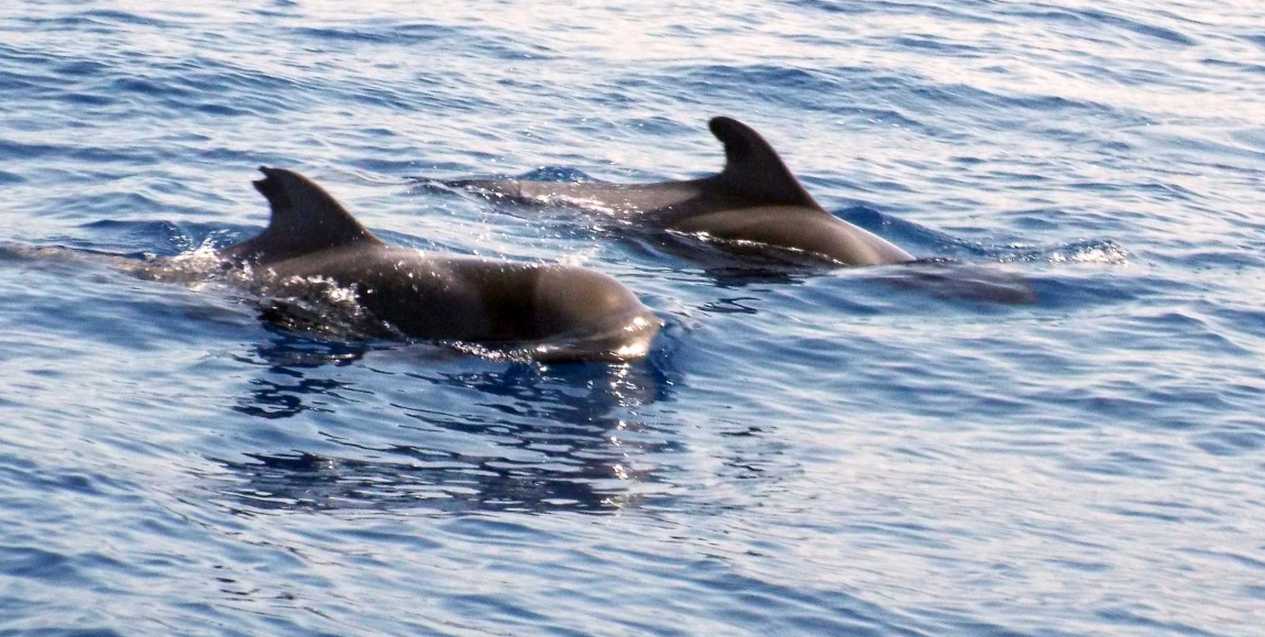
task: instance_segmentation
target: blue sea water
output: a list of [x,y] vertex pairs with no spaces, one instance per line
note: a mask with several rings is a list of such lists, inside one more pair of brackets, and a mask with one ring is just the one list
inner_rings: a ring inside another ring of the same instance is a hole
[[[174,255],[251,236],[266,223],[266,206],[249,185],[260,163],[296,169],[324,184],[385,239],[430,250],[580,264],[618,276],[666,322],[649,358],[639,363],[545,365],[478,358],[423,344],[328,340],[269,327],[240,290],[139,280],[105,263],[0,250],[0,635],[34,635],[1260,635],[1265,619],[1265,9],[1258,2],[769,0],[719,3],[357,2],[150,3],[137,0],[19,1],[0,4],[0,242],[96,255]],[[705,122],[723,113],[759,129],[827,209],[923,256],[1027,280],[1037,301],[1015,305],[906,282],[899,267],[779,272],[695,257],[709,246],[628,233],[576,211],[515,208],[417,186],[416,178],[528,174],[634,182],[694,177],[718,170],[722,155]]]

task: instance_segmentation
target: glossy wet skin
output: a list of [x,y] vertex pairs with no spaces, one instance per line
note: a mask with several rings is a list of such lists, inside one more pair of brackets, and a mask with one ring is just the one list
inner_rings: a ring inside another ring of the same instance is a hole
[[577,267],[508,262],[447,255],[431,256],[416,250],[386,245],[360,226],[333,198],[301,175],[280,169],[263,168],[266,178],[254,183],[270,202],[274,216],[268,229],[256,237],[226,249],[223,255],[250,265],[257,275],[275,294],[301,296],[331,283],[354,294],[357,304],[407,337],[497,345],[522,345],[540,359],[623,359],[644,356],[661,323],[628,289],[607,275]]
[[787,249],[818,257],[824,261],[853,266],[902,263],[915,260],[912,255],[883,238],[828,214],[804,189],[772,148],[757,132],[731,118],[717,117],[710,122],[710,129],[725,146],[726,165],[722,173],[701,179],[646,184],[574,183],[515,180],[459,180],[444,182],[451,186],[470,189],[492,196],[530,204],[569,205],[612,214],[635,215],[645,225],[735,242],[753,242],[777,249]]
[[326,278],[343,287],[354,286],[358,301],[363,307],[409,336],[493,343],[540,340],[569,335],[589,335],[623,328],[639,318],[657,325],[652,315],[629,290],[607,275],[575,267],[501,262],[469,257],[428,256],[416,250],[379,245],[336,248],[268,264],[263,274],[277,282],[279,291],[299,291],[312,280]]
[[824,215],[801,207],[783,206],[759,206],[751,208],[727,209],[682,216],[666,226],[671,229],[689,233],[705,233],[712,237],[732,241],[749,241],[801,251],[808,254],[825,256],[832,260],[849,265],[873,265],[908,262],[914,259],[908,253],[874,234],[829,215]]

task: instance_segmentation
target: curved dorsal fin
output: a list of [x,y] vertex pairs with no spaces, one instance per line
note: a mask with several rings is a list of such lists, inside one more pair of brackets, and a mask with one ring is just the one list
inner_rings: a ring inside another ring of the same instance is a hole
[[258,236],[228,248],[224,254],[234,258],[250,258],[262,263],[289,258],[303,254],[359,242],[381,243],[326,191],[306,177],[288,170],[261,166],[259,170],[266,176],[251,183],[268,200],[271,210],[269,226]]
[[735,119],[721,116],[712,118],[709,123],[710,131],[723,143],[726,156],[726,165],[718,177],[725,186],[740,196],[767,204],[797,205],[820,208],[783,162],[776,152],[757,132]]

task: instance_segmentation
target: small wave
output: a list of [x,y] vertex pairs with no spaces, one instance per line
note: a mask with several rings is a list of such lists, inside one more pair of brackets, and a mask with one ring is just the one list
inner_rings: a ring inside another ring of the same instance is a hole
[[930,16],[942,19],[950,19],[987,24],[1000,22],[983,12],[967,12],[970,3],[958,3],[967,6],[962,8],[943,6],[939,4],[926,4],[914,2],[896,2],[882,1],[857,2],[838,0],[790,0],[790,4],[836,14],[859,15],[874,13],[880,14],[913,15],[923,18]]
[[193,92],[185,88],[168,84],[149,78],[124,77],[116,79],[109,83],[108,87],[111,92],[134,93],[149,96],[163,96],[181,98],[187,98],[192,96]]
[[61,76],[80,77],[95,77],[103,75],[112,68],[109,64],[95,60],[74,60],[54,67],[54,72]]
[[145,25],[165,27],[172,25],[167,22],[152,16],[143,16],[125,11],[113,10],[95,9],[82,12],[79,17],[99,20],[105,22],[112,22],[136,25]]
[[462,30],[451,27],[425,23],[387,24],[353,27],[330,26],[322,27],[298,27],[290,30],[301,37],[323,40],[401,45],[429,42],[462,34]]
[[761,99],[815,111],[822,110],[824,106],[818,96],[844,93],[846,89],[836,80],[828,75],[791,66],[780,66],[769,64],[735,65],[714,65],[688,66],[667,69],[658,77],[652,79],[652,84],[662,84],[669,81],[710,95],[726,95],[743,100],[756,96]]
[[970,241],[883,213],[873,208],[863,205],[857,205],[837,211],[835,214],[850,223],[881,236],[918,254],[933,257],[959,258],[972,260],[991,259],[995,254],[988,248],[976,242]]
[[175,257],[203,246],[219,249],[242,239],[252,230],[246,228],[228,227],[221,224],[203,224],[184,222],[178,223],[164,220],[142,221],[106,219],[79,225],[79,227],[90,231],[91,244],[98,246],[114,246],[130,250],[143,250],[164,256]]
[[991,261],[1003,263],[1033,263],[1037,262],[1123,265],[1129,261],[1130,253],[1112,239],[1085,240],[1045,247],[1020,244],[993,245],[964,239],[891,216],[860,204],[834,213],[845,220],[915,251],[925,251],[932,257]]
[[994,249],[1001,262],[1045,262],[1054,264],[1065,263],[1119,265],[1127,264],[1131,254],[1115,241],[1108,239],[1073,242],[1045,248],[1031,248],[1020,245]]
[[92,33],[103,33],[117,31],[119,24],[165,28],[174,26],[170,23],[151,16],[142,16],[124,11],[95,9],[64,16],[48,17],[44,15],[23,17],[22,21],[35,28],[47,31],[76,31]]
[[892,46],[899,49],[906,49],[931,55],[950,56],[962,58],[981,58],[987,56],[990,51],[986,47],[972,45],[929,36],[904,35],[896,37],[891,40]]
[[1193,39],[1175,30],[1100,10],[1092,9],[1027,9],[1014,9],[1002,12],[1004,15],[1047,22],[1071,23],[1078,27],[1093,26],[1116,28],[1181,46],[1193,46],[1198,43]]
[[485,31],[477,32],[462,28],[425,23],[401,24],[384,23],[350,27],[344,26],[298,27],[290,29],[291,33],[306,39],[325,42],[391,46],[400,47],[427,45],[460,38],[463,42],[462,49],[473,49],[504,59],[541,58],[554,54],[549,48],[535,42],[525,42],[520,39]]

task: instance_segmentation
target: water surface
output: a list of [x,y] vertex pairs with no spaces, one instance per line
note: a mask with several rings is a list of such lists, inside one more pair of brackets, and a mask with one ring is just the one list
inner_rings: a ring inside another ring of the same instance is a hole
[[[263,228],[267,209],[248,183],[260,163],[294,168],[322,182],[385,240],[429,250],[580,264],[618,276],[667,322],[648,360],[631,365],[542,365],[483,359],[432,345],[316,338],[268,326],[250,297],[223,285],[169,285],[139,280],[105,264],[0,253],[0,631],[18,634],[1254,635],[1265,621],[1265,421],[1265,257],[1265,12],[1254,2],[841,2],[806,0],[613,7],[559,3],[272,2],[222,8],[62,0],[0,7],[0,241],[141,258],[239,241]],[[721,150],[704,125],[713,114],[733,115],[765,134],[825,208],[918,254],[1023,278],[1037,302],[1011,305],[913,284],[891,270],[772,271],[697,255],[709,247],[626,233],[577,213],[520,209],[416,187],[413,178],[528,174],[634,181],[696,177],[720,168]]]

